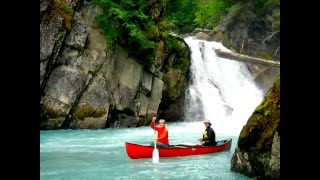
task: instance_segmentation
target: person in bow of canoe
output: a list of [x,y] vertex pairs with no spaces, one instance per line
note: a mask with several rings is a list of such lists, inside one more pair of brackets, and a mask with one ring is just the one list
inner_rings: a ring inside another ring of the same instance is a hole
[[[155,126],[155,123],[156,117],[153,117],[151,124],[151,128],[156,130],[157,132],[158,130],[158,137],[156,143],[156,147],[163,148],[167,148],[169,147],[168,132],[168,131],[165,125],[165,121],[164,119],[160,119],[159,122],[159,126]],[[150,146],[154,147],[154,142],[151,142]]]
[[206,128],[203,134],[203,137],[198,139],[202,144],[204,146],[209,146],[216,145],[217,143],[215,139],[215,133],[213,129],[211,127],[212,123],[211,125],[210,120],[206,120],[202,122],[204,123]]

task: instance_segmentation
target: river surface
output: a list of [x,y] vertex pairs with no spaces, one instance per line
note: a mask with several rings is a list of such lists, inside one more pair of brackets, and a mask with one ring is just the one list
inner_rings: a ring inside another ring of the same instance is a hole
[[[142,144],[148,144],[152,141],[153,135],[153,130],[149,127],[140,127],[138,128],[125,128],[94,130],[60,130],[40,131],[40,179],[44,180],[49,179],[88,179],[92,180],[105,179],[145,179],[188,179],[192,180],[201,179],[249,179],[246,176],[230,171],[230,161],[237,142],[237,135],[233,135],[217,134],[217,140],[228,138],[232,138],[232,145],[231,150],[207,155],[199,155],[183,157],[167,158],[160,158],[159,163],[152,163],[152,159],[143,159],[133,160],[128,157],[125,150],[125,141]],[[204,130],[204,125],[200,122],[190,122],[186,123],[168,123],[167,127],[169,130],[169,138],[170,144],[178,144],[183,142],[198,143],[197,138],[201,137]]]
[[197,144],[205,128],[201,121],[208,119],[213,123],[212,127],[215,131],[217,140],[232,138],[232,146],[230,150],[213,154],[168,158],[160,158],[159,163],[152,163],[152,159],[143,159],[133,160],[128,157],[125,150],[125,142],[138,143],[148,145],[153,139],[153,131],[149,126],[136,128],[116,128],[97,130],[58,130],[40,131],[40,178],[44,180],[48,179],[86,179],[94,180],[105,179],[117,180],[128,179],[160,179],[181,179],[186,180],[211,179],[233,179],[237,180],[250,178],[243,175],[230,171],[230,161],[238,140],[239,133],[254,110],[262,100],[262,91],[255,86],[249,72],[244,63],[217,57],[214,52],[213,48],[227,49],[220,43],[197,40],[192,37],[184,38],[191,50],[190,81],[186,92],[184,122],[167,124],[170,144],[177,144],[185,142]]

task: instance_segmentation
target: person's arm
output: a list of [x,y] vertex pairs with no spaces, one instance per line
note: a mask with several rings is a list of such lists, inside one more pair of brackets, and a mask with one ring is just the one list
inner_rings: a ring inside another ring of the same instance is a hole
[[150,123],[151,128],[157,130],[158,127],[155,126],[155,123],[156,117],[153,117],[151,124]]

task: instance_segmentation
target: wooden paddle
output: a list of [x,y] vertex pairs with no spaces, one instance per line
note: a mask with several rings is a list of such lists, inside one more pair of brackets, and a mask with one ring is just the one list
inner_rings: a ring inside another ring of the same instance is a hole
[[[155,124],[154,125],[154,149],[152,155],[153,163],[158,163],[159,161],[159,152],[157,148],[156,147],[157,133],[155,129]],[[153,122],[155,123],[155,121]]]

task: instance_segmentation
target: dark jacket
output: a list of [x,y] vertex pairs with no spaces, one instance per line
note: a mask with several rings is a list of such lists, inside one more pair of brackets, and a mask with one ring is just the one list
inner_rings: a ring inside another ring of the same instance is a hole
[[203,140],[204,144],[202,145],[208,146],[212,145],[216,145],[215,137],[215,133],[214,131],[211,127],[207,127],[209,128],[206,128],[204,133],[203,134]]

